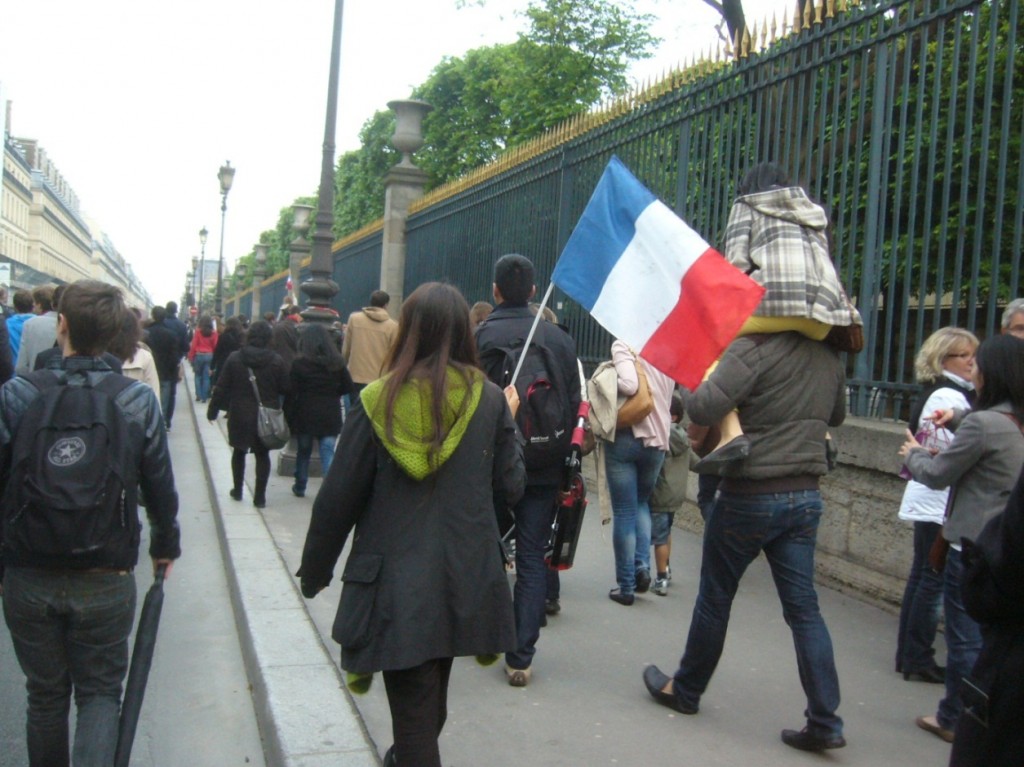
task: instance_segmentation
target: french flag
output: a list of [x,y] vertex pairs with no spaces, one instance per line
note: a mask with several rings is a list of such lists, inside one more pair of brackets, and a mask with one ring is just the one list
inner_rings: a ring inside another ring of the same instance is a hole
[[613,335],[631,345],[650,364],[690,390],[697,388],[708,366],[717,359],[761,301],[765,289],[727,261],[632,175],[621,161],[613,155],[563,251],[552,275],[552,282],[587,309],[594,318]]

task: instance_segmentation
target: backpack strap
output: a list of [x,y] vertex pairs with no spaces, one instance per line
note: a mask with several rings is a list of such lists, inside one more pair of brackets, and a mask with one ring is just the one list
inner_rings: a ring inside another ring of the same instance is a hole
[[32,383],[40,392],[44,390],[61,384],[62,380],[53,369],[43,368],[22,375],[22,377]]
[[120,393],[136,382],[135,379],[119,374],[112,372],[101,379],[94,388],[99,391],[102,391],[112,398],[116,398]]

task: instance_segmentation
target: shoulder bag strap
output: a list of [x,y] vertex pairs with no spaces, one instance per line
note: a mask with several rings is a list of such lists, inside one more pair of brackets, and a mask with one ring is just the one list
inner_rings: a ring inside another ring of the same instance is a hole
[[262,405],[261,397],[256,382],[256,378],[253,370],[247,366],[248,376],[253,389],[257,405],[258,406]]

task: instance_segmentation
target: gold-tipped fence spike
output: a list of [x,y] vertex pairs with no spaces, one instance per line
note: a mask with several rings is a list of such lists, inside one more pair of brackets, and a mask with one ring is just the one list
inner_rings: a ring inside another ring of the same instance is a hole
[[783,9],[783,14],[781,24],[781,36],[784,37],[788,35],[790,27],[789,18],[789,9],[784,6]]
[[750,52],[751,37],[748,29],[744,29],[743,34],[741,51],[741,55],[744,59],[749,56]]
[[803,29],[810,29],[812,24],[812,10],[813,0],[806,0],[803,9]]
[[836,4],[835,0],[827,0],[826,7],[826,19],[833,19],[836,14]]
[[823,21],[824,15],[824,4],[823,0],[817,0],[815,7],[814,18],[815,16],[815,23],[820,25]]
[[773,11],[771,20],[770,29],[770,42],[774,44],[778,39],[778,27],[777,16],[775,11]]
[[847,0],[838,0],[838,11],[841,13],[845,13],[849,10]]

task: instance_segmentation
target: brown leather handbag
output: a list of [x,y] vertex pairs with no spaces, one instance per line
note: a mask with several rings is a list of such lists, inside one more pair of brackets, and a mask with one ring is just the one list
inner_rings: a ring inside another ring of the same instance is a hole
[[631,427],[639,423],[653,411],[654,403],[646,375],[634,355],[634,359],[638,381],[637,391],[629,397],[625,401],[619,408],[617,412],[616,429]]

